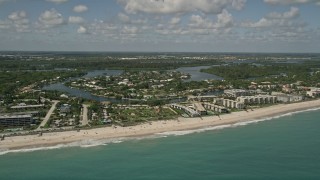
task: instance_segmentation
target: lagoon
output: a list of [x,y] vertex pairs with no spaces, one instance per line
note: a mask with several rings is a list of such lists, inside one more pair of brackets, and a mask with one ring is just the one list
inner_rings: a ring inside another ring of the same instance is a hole
[[[119,100],[114,98],[108,98],[94,95],[89,92],[87,92],[83,90],[72,88],[64,85],[65,81],[61,83],[56,83],[45,86],[41,89],[45,90],[58,91],[66,93],[72,96],[78,97],[91,100],[100,101],[98,102],[107,101],[113,102],[116,103],[129,101],[124,99],[123,100]],[[191,75],[191,79],[185,80],[186,82],[195,81],[201,81],[209,79],[221,80],[222,78],[221,77],[206,73],[202,72],[199,71],[203,69],[211,67],[212,66],[197,66],[195,67],[182,67],[175,70],[175,71],[179,71],[185,73],[187,73]],[[67,82],[75,80],[82,78],[91,78],[99,76],[114,76],[119,75],[123,73],[123,70],[110,70],[106,69],[108,70],[96,70],[88,72],[87,74],[81,77],[75,78],[70,79],[65,82]],[[178,102],[183,100],[177,99],[173,102]]]

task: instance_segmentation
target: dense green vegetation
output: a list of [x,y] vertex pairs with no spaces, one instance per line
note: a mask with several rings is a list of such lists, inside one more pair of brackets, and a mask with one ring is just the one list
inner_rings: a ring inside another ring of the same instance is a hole
[[140,109],[117,109],[113,110],[112,117],[112,119],[116,119],[120,125],[125,126],[135,125],[139,123],[144,122],[159,120],[163,120],[176,118],[178,115],[173,112],[169,109],[160,107],[160,108]]
[[[234,80],[254,78],[278,77],[284,76],[283,77],[289,76],[287,77],[289,77],[294,75],[304,79],[309,76],[312,71],[313,65],[301,63],[302,64],[277,64],[257,65],[244,63],[242,64],[237,64],[222,66],[217,66],[206,69],[200,70],[203,72],[214,74],[222,77],[227,80]],[[318,67],[320,67],[320,64],[318,64]]]
[[175,69],[179,67],[186,66],[196,66],[207,65],[220,64],[220,61],[212,59],[189,59],[187,60],[173,57],[171,58],[162,59],[157,57],[151,58],[141,57],[141,59],[134,57],[135,59],[116,57],[89,56],[72,56],[62,57],[56,56],[54,57],[44,57],[36,59],[29,60],[17,59],[0,58],[0,71],[15,70],[13,71],[22,70],[54,70],[63,68],[64,69],[94,70],[113,69],[137,69],[135,70],[144,69]]

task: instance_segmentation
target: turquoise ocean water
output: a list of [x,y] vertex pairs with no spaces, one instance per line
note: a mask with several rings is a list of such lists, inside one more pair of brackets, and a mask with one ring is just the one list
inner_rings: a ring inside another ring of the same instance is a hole
[[144,179],[181,179],[185,180],[204,179],[320,179],[320,110],[295,114],[257,123],[241,124],[232,127],[188,134],[190,132],[175,133],[171,134],[186,134],[184,135],[170,135],[166,137],[129,140],[119,143],[113,143],[92,147],[73,147],[49,150],[44,150],[29,152],[9,153],[0,155],[0,180],[25,179],[87,179],[135,179],[139,180]]

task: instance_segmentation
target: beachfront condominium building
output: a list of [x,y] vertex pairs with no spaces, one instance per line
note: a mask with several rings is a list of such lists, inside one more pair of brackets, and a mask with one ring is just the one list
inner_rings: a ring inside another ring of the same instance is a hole
[[193,104],[194,109],[201,115],[206,115],[207,113],[206,109],[204,107],[200,102],[197,102]]
[[203,103],[204,108],[211,110],[215,112],[223,113],[227,113],[229,111],[226,107],[217,105],[216,104],[208,103]]
[[264,95],[259,95],[255,96],[243,96],[237,97],[236,101],[244,104],[272,104],[277,102],[277,98],[276,96]]
[[304,96],[298,95],[293,95],[286,94],[282,95],[277,95],[277,100],[280,102],[285,102],[283,103],[292,102],[296,102],[304,100]]
[[33,120],[32,115],[3,115],[1,116],[0,117],[0,126],[3,127],[19,127],[28,126],[33,123]]
[[273,92],[270,94],[277,97],[277,101],[280,102],[286,103],[291,102],[296,102],[304,100],[304,96],[302,95],[289,94],[285,94],[280,92]]
[[244,103],[233,100],[227,99],[223,99],[223,106],[228,108],[235,109],[243,109],[245,108],[245,104]]
[[181,104],[177,104],[173,103],[175,104],[170,104],[170,107],[176,109],[182,110],[191,117],[197,117],[201,115],[196,111],[186,106],[180,105]]

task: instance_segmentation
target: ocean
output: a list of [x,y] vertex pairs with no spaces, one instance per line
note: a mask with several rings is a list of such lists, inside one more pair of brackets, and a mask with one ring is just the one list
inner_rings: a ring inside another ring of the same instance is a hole
[[241,123],[231,126],[223,126],[216,128],[208,128],[203,130],[163,133],[153,137],[116,141],[111,143],[95,144],[91,146],[73,147],[63,147],[55,149],[26,152],[13,152],[0,154],[0,180],[22,179],[26,180],[45,179],[110,179],[119,180],[124,179],[149,180],[168,179],[172,180],[177,179],[189,180],[200,179],[320,179],[320,110],[289,114],[285,116],[249,123]]

